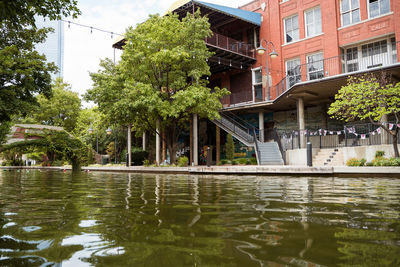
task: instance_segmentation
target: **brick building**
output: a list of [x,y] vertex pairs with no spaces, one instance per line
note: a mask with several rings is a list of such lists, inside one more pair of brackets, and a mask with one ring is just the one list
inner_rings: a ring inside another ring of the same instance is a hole
[[[400,81],[400,1],[396,0],[256,0],[238,8],[234,8],[197,1],[178,1],[168,10],[177,13],[182,17],[200,8],[201,14],[208,17],[214,35],[206,40],[206,44],[215,54],[208,60],[211,70],[210,87],[218,86],[228,88],[231,94],[223,99],[222,119],[206,124],[207,131],[213,132],[204,144],[216,146],[215,156],[218,162],[220,153],[220,128],[230,133],[247,146],[253,146],[260,163],[271,164],[281,162],[261,150],[273,150],[278,148],[263,147],[275,142],[281,153],[291,147],[305,148],[307,129],[319,130],[319,138],[310,138],[315,147],[336,146],[344,144],[341,136],[321,136],[321,130],[328,131],[335,129],[335,134],[344,127],[343,123],[329,119],[326,114],[327,109],[337,92],[346,82],[349,75],[385,70]],[[266,50],[263,55],[259,54],[256,48],[262,45]],[[278,133],[279,129],[295,133],[290,136]],[[194,140],[198,140],[196,130]],[[197,163],[196,155],[192,161]],[[195,148],[194,155],[199,154]]]

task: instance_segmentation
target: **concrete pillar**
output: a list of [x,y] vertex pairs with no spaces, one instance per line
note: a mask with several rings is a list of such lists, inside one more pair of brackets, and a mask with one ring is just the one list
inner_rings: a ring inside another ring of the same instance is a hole
[[156,165],[159,166],[160,164],[160,138],[161,140],[160,135],[160,121],[159,118],[156,122]]
[[221,152],[220,147],[220,129],[217,125],[216,128],[216,163],[219,163],[220,161],[220,156]]
[[189,151],[189,163],[191,164],[193,161],[193,117],[190,121],[190,134]]
[[145,152],[146,148],[146,132],[143,132],[142,143],[142,148]]
[[[389,133],[388,133],[383,129],[381,129],[381,144],[388,144],[389,142]],[[387,125],[388,121],[388,117],[387,115],[383,115],[381,118],[381,122],[384,123],[386,123],[386,126],[389,126]]]
[[325,103],[321,105],[321,113],[322,117],[321,122],[321,128],[324,129],[328,129],[328,116],[327,112],[329,104]]
[[264,142],[265,141],[264,138],[264,112],[259,112],[259,140],[260,142]]
[[303,98],[298,98],[297,101],[297,116],[298,126],[300,134],[300,146],[301,148],[305,148],[306,141],[305,138],[305,126],[304,107],[304,102]]
[[164,162],[166,160],[167,156],[166,144],[165,137],[165,131],[162,131],[162,162]]
[[132,162],[131,153],[131,126],[129,123],[128,127],[127,138],[128,143],[127,141],[128,150],[127,148],[128,154],[128,159],[127,157],[128,162],[128,166],[130,167]]
[[198,116],[197,114],[193,114],[193,163],[196,167],[198,164]]

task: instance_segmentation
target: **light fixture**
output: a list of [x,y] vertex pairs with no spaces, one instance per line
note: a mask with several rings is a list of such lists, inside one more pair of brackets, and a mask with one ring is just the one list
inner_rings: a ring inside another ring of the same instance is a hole
[[95,131],[94,130],[90,125],[90,128],[88,130],[89,134],[91,134]]
[[107,135],[111,135],[112,131],[112,129],[108,128],[107,130],[106,128],[106,133]]
[[259,55],[263,55],[265,53],[266,49],[267,48],[264,48],[261,44],[260,47],[259,46],[256,50]]
[[269,54],[271,58],[275,58],[278,57],[278,54],[275,50],[275,48],[273,48],[273,51]]

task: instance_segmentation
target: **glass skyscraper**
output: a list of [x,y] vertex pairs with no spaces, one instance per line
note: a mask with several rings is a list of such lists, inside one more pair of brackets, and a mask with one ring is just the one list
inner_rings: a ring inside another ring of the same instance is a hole
[[37,44],[36,48],[37,48],[38,52],[45,55],[48,62],[53,62],[58,68],[58,73],[52,76],[53,79],[59,77],[63,77],[64,52],[64,21],[44,19],[43,17],[36,17],[36,24],[38,28],[42,28],[46,27],[55,29],[53,33],[49,33],[45,42],[43,43]]

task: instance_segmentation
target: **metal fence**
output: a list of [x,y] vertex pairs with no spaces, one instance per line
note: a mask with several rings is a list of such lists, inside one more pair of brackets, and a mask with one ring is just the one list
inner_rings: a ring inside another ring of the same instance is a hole
[[248,57],[255,58],[255,52],[254,45],[239,41],[223,35],[217,33],[213,33],[212,37],[207,37],[205,40],[206,44],[211,45],[215,47],[221,48],[239,54],[244,55]]
[[[393,135],[387,133],[384,129],[377,125],[369,123],[363,124],[356,124],[334,127],[330,127],[329,129],[317,128],[312,128],[301,130],[276,129],[280,140],[283,151],[301,148],[301,138],[305,138],[307,142],[311,142],[314,148],[333,148],[353,146],[366,146],[371,145],[392,144],[393,140]],[[397,131],[397,141],[400,145],[400,132],[399,134],[400,124],[388,123],[386,126],[393,131]]]
[[274,86],[278,97],[295,85],[295,84],[306,81],[318,80],[323,78],[335,76],[340,74],[351,73],[368,70],[373,68],[391,65],[399,62],[398,55],[400,48],[400,41],[391,44],[392,48],[391,50],[379,45],[367,46],[360,51],[348,49],[346,53],[338,56],[328,58],[320,59],[311,56],[307,57],[307,63],[299,65],[287,71],[286,75],[287,76]]

